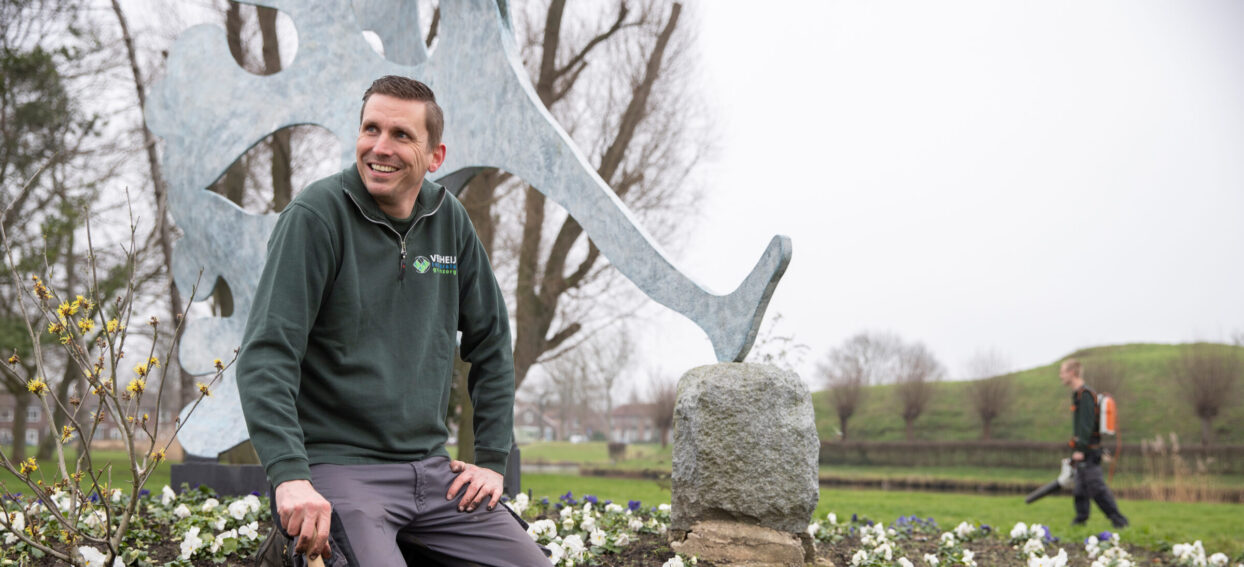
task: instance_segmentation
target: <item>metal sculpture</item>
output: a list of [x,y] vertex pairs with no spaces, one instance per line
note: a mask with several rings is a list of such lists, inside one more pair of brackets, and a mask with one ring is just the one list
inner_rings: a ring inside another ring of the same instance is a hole
[[[582,226],[607,259],[651,298],[691,319],[708,333],[719,361],[742,361],[752,344],[772,292],[791,258],[791,243],[788,237],[776,236],[741,285],[732,294],[714,295],[680,272],[641,227],[539,101],[520,61],[505,0],[447,0],[441,3],[440,39],[431,55],[423,46],[415,3],[398,0],[236,0],[283,11],[294,21],[300,39],[296,58],[286,69],[272,76],[252,75],[235,64],[221,29],[207,24],[184,31],[171,50],[165,78],[153,88],[146,115],[150,128],[164,139],[170,210],[185,236],[176,245],[173,270],[177,285],[186,293],[203,269],[203,282],[227,281],[236,305],[231,317],[199,317],[190,322],[179,354],[182,366],[195,375],[212,372],[212,359],[238,347],[264,259],[265,245],[277,215],[252,215],[207,189],[240,155],[275,131],[291,125],[316,124],[330,130],[343,144],[342,164],[352,163],[361,94],[379,75],[396,74],[415,77],[433,87],[447,117],[444,137],[452,148],[436,180],[456,193],[482,168],[497,167],[518,176],[564,207]],[[212,457],[247,439],[233,375],[230,371],[179,436],[189,454]],[[365,40],[363,29],[375,32],[385,44],[386,57],[378,55]],[[207,299],[212,290],[202,288],[195,300]]]

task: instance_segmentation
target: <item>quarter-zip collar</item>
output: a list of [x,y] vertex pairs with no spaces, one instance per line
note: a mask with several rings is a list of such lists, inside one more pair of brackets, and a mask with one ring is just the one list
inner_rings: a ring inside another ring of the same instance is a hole
[[398,282],[403,281],[407,266],[407,239],[423,219],[431,216],[439,210],[445,199],[447,193],[443,186],[430,181],[425,178],[415,203],[413,221],[404,234],[399,232],[390,219],[380,208],[373,197],[367,191],[355,166],[349,166],[342,174],[342,185],[347,197],[357,208],[362,216],[370,222],[386,228],[395,238],[399,253],[399,263]]
[[[368,192],[355,165],[352,164],[343,170],[341,177],[343,189],[349,196],[359,210],[369,221],[388,226],[396,232],[388,217],[380,208],[373,197]],[[446,193],[445,187],[429,180],[425,177],[417,197],[413,212],[415,220],[412,226],[417,225],[422,218],[436,213],[443,203]]]

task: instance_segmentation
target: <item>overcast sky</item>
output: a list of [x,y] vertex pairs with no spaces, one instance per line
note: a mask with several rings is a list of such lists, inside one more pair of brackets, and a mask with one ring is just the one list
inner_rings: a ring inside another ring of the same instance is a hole
[[[1046,364],[1080,347],[1116,343],[1224,340],[1244,328],[1244,22],[1244,2],[1220,2],[778,1],[763,3],[711,1],[696,5],[707,93],[719,117],[721,154],[706,172],[707,204],[691,243],[676,254],[697,279],[720,292],[739,284],[774,233],[792,237],[795,255],[768,311],[783,314],[782,328],[812,349],[799,370],[814,386],[813,365],[827,350],[860,330],[888,330],[927,344],[956,377],[975,351],[995,347],[1021,369]],[[674,374],[714,359],[708,342],[693,324],[674,316],[659,316],[663,328],[644,337],[657,365]]]

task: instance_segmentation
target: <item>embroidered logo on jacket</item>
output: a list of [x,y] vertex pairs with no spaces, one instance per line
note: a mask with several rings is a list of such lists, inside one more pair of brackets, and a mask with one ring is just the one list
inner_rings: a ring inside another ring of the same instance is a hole
[[420,256],[414,260],[414,268],[420,273],[426,273],[430,269],[432,273],[446,275],[457,275],[457,260],[456,256],[452,256],[432,254],[428,257]]

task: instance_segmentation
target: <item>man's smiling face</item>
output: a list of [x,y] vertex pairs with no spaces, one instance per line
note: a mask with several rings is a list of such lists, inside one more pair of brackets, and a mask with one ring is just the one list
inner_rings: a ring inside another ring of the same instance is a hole
[[365,186],[384,212],[394,217],[405,218],[410,215],[426,172],[435,172],[445,159],[445,145],[430,146],[426,124],[426,105],[423,101],[407,100],[376,93],[365,103],[358,137],[356,141],[356,165]]

